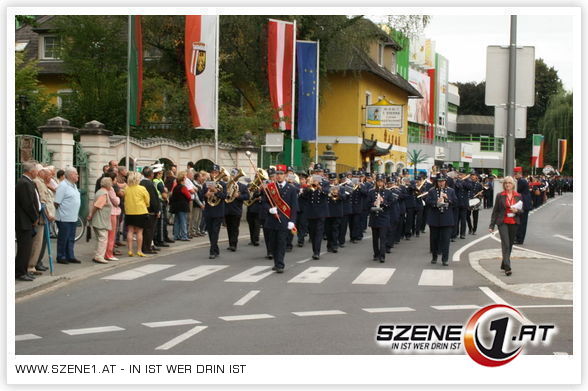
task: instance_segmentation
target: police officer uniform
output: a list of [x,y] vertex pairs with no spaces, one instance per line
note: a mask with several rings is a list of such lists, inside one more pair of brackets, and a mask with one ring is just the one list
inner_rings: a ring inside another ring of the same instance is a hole
[[[449,245],[451,233],[454,225],[453,213],[451,213],[451,205],[457,203],[457,199],[454,190],[446,187],[442,190],[439,185],[430,189],[426,197],[426,202],[430,207],[427,220],[430,231],[430,246],[432,254],[432,258],[431,263],[435,264],[440,253],[442,257],[442,262],[444,266],[448,266]],[[437,179],[437,183],[446,181],[446,177],[438,173]],[[443,198],[442,194],[445,194],[445,203],[439,203],[438,201]]]
[[[210,205],[208,197],[205,196],[209,191],[208,186],[203,186],[199,193],[201,199],[206,200],[203,212],[203,216],[208,234],[210,243],[209,259],[214,259],[221,254],[218,245],[218,240],[221,226],[225,216],[225,202],[223,201],[226,197],[226,183],[223,181],[216,182],[223,188],[216,192],[216,195],[221,201],[215,206]],[[214,164],[211,173],[211,177],[214,177],[215,171],[217,174],[220,170],[219,165]]]
[[[323,178],[316,189],[310,185],[304,189],[302,194],[300,197],[305,199],[307,203],[307,210],[308,230],[311,244],[312,242],[313,259],[320,259],[321,245],[323,239],[324,229],[324,223],[328,213],[328,205],[327,201],[329,190],[329,183]],[[314,165],[314,172],[318,175],[324,170],[320,162]],[[309,178],[311,183],[313,178]]]
[[[249,199],[249,193],[246,185],[237,181],[238,191],[238,196],[233,201],[229,203],[224,200],[225,206],[225,221],[229,242],[229,246],[227,249],[234,252],[237,248],[240,224],[242,215],[243,203],[244,201]],[[238,173],[236,168],[230,174],[234,176]]]
[[[350,199],[351,205],[351,213],[349,217],[349,221],[350,239],[351,243],[357,243],[357,241],[361,240],[362,232],[361,225],[362,201],[362,183],[358,182],[354,187],[351,193]],[[352,175],[359,180],[360,171],[352,171]]]
[[[393,196],[391,192],[384,187],[385,178],[383,174],[378,174],[376,178],[377,184],[369,192],[368,200],[370,208],[369,224],[372,230],[373,261],[385,262],[386,247],[387,231],[390,226],[390,222],[389,209],[393,201]],[[379,205],[377,203],[378,198],[381,198]]]

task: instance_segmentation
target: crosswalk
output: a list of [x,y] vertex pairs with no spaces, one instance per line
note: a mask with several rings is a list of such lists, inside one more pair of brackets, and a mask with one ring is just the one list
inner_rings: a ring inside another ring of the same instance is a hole
[[[241,266],[219,265],[201,265],[181,271],[177,270],[178,266],[173,264],[149,264],[114,274],[102,277],[103,280],[124,281],[138,280],[157,273],[167,272],[167,275],[161,277],[163,281],[182,282],[193,282],[207,278],[221,271],[230,271],[237,273],[228,278],[223,274],[223,281],[227,283],[257,283],[275,274],[268,265],[259,265],[250,267],[244,270],[236,270]],[[348,280],[353,285],[372,285],[381,286],[391,284],[406,277],[397,276],[396,268],[376,267],[366,267],[353,279]],[[331,266],[308,266],[288,280],[288,284],[322,284],[340,271],[341,267]],[[423,269],[416,284],[420,286],[439,286],[444,287],[453,286],[453,269]],[[170,276],[168,272],[175,272]]]

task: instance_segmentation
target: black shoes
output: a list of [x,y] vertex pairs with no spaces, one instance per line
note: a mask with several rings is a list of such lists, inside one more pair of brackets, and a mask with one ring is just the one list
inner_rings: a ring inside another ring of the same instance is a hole
[[386,248],[386,253],[389,254],[391,253],[391,248]]
[[460,235],[460,239],[466,239],[465,235]]
[[448,260],[445,259],[443,260],[442,261],[443,266],[448,266]]
[[313,254],[312,258],[313,260],[317,260],[321,258],[320,257],[318,254]]
[[303,247],[304,246],[304,242],[298,242],[298,247]]
[[513,272],[509,269],[510,270],[505,270],[505,272],[506,276],[510,276],[512,273]]
[[27,273],[16,278],[16,280],[23,281],[34,281],[34,278],[28,275]]
[[284,269],[282,268],[276,268],[276,273],[283,273],[284,271]]
[[58,258],[57,263],[64,264],[69,264],[69,261],[65,259],[59,259]]
[[455,242],[457,240],[455,238],[451,238],[450,240],[451,242]]
[[341,243],[343,244],[339,244],[340,249],[341,248],[344,248],[345,246],[345,244]]
[[276,271],[277,269],[277,268],[275,265],[273,268],[272,266],[272,271]]
[[166,239],[163,241],[166,243],[175,243],[175,240],[169,239],[170,238]]
[[273,255],[269,254],[267,254],[266,257],[266,259],[271,260],[273,259]]
[[210,254],[209,257],[209,259],[215,259],[217,257],[216,254]]
[[164,242],[158,243],[160,242],[156,243],[156,246],[161,247],[170,247],[169,245]]
[[81,261],[75,258],[73,259],[68,259],[69,264],[70,263],[81,264]]
[[48,268],[43,265],[38,265],[34,268],[37,270],[41,272],[43,272],[49,270]]
[[233,252],[237,251],[236,250],[236,248],[232,246],[230,246],[226,249]]
[[385,261],[385,259],[384,258],[380,258],[379,261],[380,263],[384,263]]
[[437,258],[435,255],[431,260],[431,264],[436,264],[437,262]]

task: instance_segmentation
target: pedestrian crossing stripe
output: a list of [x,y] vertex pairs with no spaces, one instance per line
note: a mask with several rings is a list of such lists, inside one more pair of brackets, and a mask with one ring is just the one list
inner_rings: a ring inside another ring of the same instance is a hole
[[[350,284],[357,285],[384,285],[389,284],[397,268],[365,268]],[[290,279],[287,283],[321,284],[337,271],[340,267],[330,267],[310,266]],[[165,281],[192,282],[229,268],[230,265],[201,265],[162,279]],[[134,280],[177,266],[168,264],[149,264],[101,278],[105,280],[118,280],[127,281]],[[249,268],[224,280],[225,282],[238,283],[256,283],[274,274],[269,265],[258,265]],[[418,286],[453,286],[453,270],[423,269],[418,282]]]

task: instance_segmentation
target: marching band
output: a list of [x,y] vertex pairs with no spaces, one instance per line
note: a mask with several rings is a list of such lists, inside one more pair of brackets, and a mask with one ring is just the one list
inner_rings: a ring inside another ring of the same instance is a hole
[[229,238],[228,251],[237,251],[239,228],[244,203],[247,207],[246,218],[249,229],[250,245],[259,247],[261,229],[266,247],[266,258],[274,262],[273,271],[283,273],[285,266],[285,253],[292,251],[295,237],[298,247],[304,247],[308,241],[313,261],[320,259],[323,240],[326,240],[326,251],[336,253],[346,246],[346,242],[357,243],[362,240],[369,226],[372,234],[373,260],[383,263],[394,247],[404,240],[421,236],[429,225],[431,261],[435,265],[440,254],[442,264],[447,267],[450,242],[455,241],[456,237],[465,238],[466,223],[470,234],[476,235],[479,210],[488,187],[480,183],[478,172],[450,171],[444,164],[439,171],[433,169],[430,177],[422,172],[413,180],[406,169],[399,173],[373,175],[360,170],[341,173],[330,172],[320,163],[314,164],[309,173],[303,172],[296,173],[293,168],[279,163],[267,170],[256,167],[247,152],[254,177],[247,178],[243,169],[234,167],[230,172],[215,164],[210,172],[210,178],[200,189],[199,198],[205,201],[203,215],[210,242],[210,260],[220,256],[218,244],[219,232],[224,222]]

